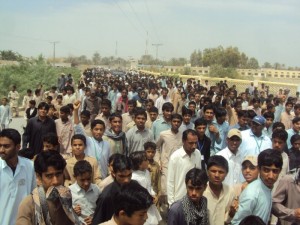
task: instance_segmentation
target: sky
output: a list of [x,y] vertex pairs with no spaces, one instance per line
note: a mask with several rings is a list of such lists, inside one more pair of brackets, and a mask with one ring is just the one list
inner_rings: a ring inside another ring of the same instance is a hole
[[[166,60],[175,57],[183,57],[188,59],[193,51],[220,46],[227,47],[232,46],[237,47],[249,57],[255,57],[261,65],[265,62],[273,63],[278,62],[287,66],[300,66],[299,56],[300,48],[300,0],[294,0],[158,0],[32,0],[28,1],[20,0],[0,0],[0,50],[13,50],[25,56],[37,56],[41,54],[46,57],[53,57],[53,42],[57,42],[55,46],[56,57],[63,57],[84,55],[91,57],[96,51],[102,56],[116,56],[126,58],[139,58],[147,52],[155,57],[157,49],[159,59]],[[152,44],[162,44],[157,48]]]

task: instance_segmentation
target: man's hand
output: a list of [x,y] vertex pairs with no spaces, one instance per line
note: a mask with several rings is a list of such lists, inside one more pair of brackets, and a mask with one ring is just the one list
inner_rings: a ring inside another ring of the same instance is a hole
[[210,126],[209,124],[209,131],[213,133],[218,134],[219,132],[219,131],[215,126],[211,124]]
[[92,218],[93,217],[89,216],[85,218],[84,221],[86,225],[91,225],[92,223]]
[[80,107],[81,104],[80,101],[78,101],[78,100],[74,102],[73,105],[74,111],[78,111]]
[[300,208],[296,208],[298,209],[295,209],[294,213],[297,220],[300,220]]
[[79,216],[81,215],[81,209],[80,205],[76,205],[74,208],[75,213]]

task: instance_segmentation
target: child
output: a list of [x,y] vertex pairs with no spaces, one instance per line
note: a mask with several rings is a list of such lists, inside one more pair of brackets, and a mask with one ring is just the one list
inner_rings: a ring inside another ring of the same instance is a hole
[[56,109],[54,105],[52,104],[49,105],[49,110],[47,116],[48,114],[48,117],[54,120],[57,120],[59,115],[57,114],[59,114]]
[[291,129],[293,125],[292,123],[292,119],[293,120],[295,116],[294,112],[292,112],[292,111],[294,104],[293,102],[287,102],[285,105],[285,111],[281,113],[280,122],[282,122],[285,126],[286,130]]
[[152,125],[154,121],[158,118],[158,109],[154,106],[150,108],[148,114],[149,112],[149,118],[146,122],[146,125],[145,123],[146,128],[150,128],[148,129],[152,128]]
[[[148,170],[148,163],[149,165],[146,155],[147,154],[143,151],[136,151],[131,154],[130,157],[132,161],[133,167],[132,180],[136,180],[140,185],[147,189],[149,193],[153,196],[154,200],[153,202],[156,203],[157,201],[156,193],[154,191],[151,186],[151,181],[150,174]],[[152,204],[152,206],[148,209],[147,213],[148,217],[147,221],[143,224],[148,225],[154,224],[152,225],[157,225],[161,219],[161,217],[158,211],[158,210],[154,204]]]
[[90,124],[91,115],[89,111],[87,110],[83,110],[80,114],[80,119],[82,124],[85,131],[85,135],[91,137],[92,137],[91,128],[91,122]]
[[47,151],[52,150],[60,152],[59,151],[59,144],[57,135],[54,133],[48,133],[44,136],[43,137],[43,151]]
[[291,147],[289,150],[290,154],[289,155],[289,160],[290,158],[289,165],[290,170],[297,169],[299,167],[300,163],[300,135],[298,134],[294,134],[291,138],[292,149]]
[[65,178],[65,186],[69,186],[75,182],[75,178],[73,175],[73,168],[77,161],[85,160],[89,162],[92,167],[92,178],[91,182],[96,184],[99,185],[101,181],[101,173],[96,159],[92,157],[85,155],[84,150],[85,152],[86,144],[86,140],[85,136],[80,134],[77,134],[72,137],[71,141],[72,151],[74,156],[66,160],[67,164],[66,168],[64,172]]
[[150,171],[151,179],[151,184],[154,191],[158,195],[159,195],[160,189],[160,168],[159,164],[155,161],[154,162],[154,158],[156,151],[156,144],[152,142],[147,142],[144,144],[144,148],[148,162],[149,162],[148,169]]
[[273,130],[274,114],[274,113],[267,111],[269,112],[265,112],[263,115],[263,116],[266,120],[265,127],[263,131],[264,131],[265,135],[269,137],[270,138],[271,138]]
[[66,159],[72,157],[71,139],[74,134],[74,130],[72,121],[69,118],[71,111],[69,107],[67,106],[62,106],[60,110],[60,119],[55,120],[56,128],[56,132],[59,139],[60,147],[60,152],[63,156]]
[[182,134],[185,130],[190,129],[194,129],[194,125],[195,119],[192,124],[191,119],[193,114],[192,110],[188,109],[184,107],[182,110],[182,114],[183,120],[181,125],[179,129],[179,130]]
[[77,161],[75,165],[73,170],[75,179],[76,179],[76,183],[72,184],[69,188],[72,194],[72,203],[74,210],[79,217],[80,221],[87,225],[91,225],[92,223],[93,215],[95,211],[96,207],[96,201],[99,197],[100,193],[99,187],[95,184],[91,183],[92,179],[93,170],[91,164],[85,160],[80,160],[82,161]]
[[10,122],[11,124],[12,119],[12,115],[10,106],[6,103],[8,103],[8,99],[6,98],[2,98],[2,105],[0,107],[0,131],[9,127]]

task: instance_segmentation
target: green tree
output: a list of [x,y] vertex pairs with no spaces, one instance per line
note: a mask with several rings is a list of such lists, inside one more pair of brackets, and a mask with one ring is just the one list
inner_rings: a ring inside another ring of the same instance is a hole
[[196,51],[196,50],[191,54],[190,58],[190,62],[192,67],[198,67],[202,66],[202,54],[200,50]]
[[247,68],[252,69],[258,69],[259,68],[259,64],[257,60],[258,59],[256,59],[252,57],[252,58],[249,59],[247,63]]
[[14,61],[18,61],[22,60],[22,56],[18,53],[14,52],[10,50],[3,50],[1,51],[0,52],[0,58],[3,60]]
[[101,57],[99,53],[97,52],[95,52],[92,59],[94,65],[100,65],[101,59]]
[[237,68],[240,64],[241,56],[239,51],[237,47],[230,47],[226,48],[223,54],[225,55],[222,58],[222,66],[226,68],[232,67],[233,68]]
[[202,60],[203,62],[203,66],[209,66],[215,64],[222,65],[223,63],[223,59],[224,53],[223,55],[224,49],[222,46],[218,46],[217,48],[210,48],[204,49],[203,54]]
[[266,62],[265,62],[262,67],[265,68],[273,68],[271,64],[272,63]]
[[226,77],[231,78],[237,78],[239,77],[238,73],[235,68],[225,68],[221,65],[215,64],[210,66],[210,70],[209,75],[213,77],[217,77],[224,78]]

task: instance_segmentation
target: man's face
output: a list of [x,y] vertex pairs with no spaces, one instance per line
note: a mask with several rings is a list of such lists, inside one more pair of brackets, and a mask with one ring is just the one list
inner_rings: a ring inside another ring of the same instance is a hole
[[92,130],[92,134],[94,138],[98,140],[101,139],[105,131],[105,127],[101,124],[97,124]]
[[88,191],[89,188],[92,181],[92,176],[90,172],[86,172],[82,174],[81,174],[76,177],[75,178],[77,183],[83,190]]
[[230,138],[227,138],[227,141],[229,150],[235,154],[237,152],[240,145],[242,141],[238,136],[234,136]]
[[264,128],[264,126],[252,121],[251,123],[252,125],[251,124],[251,129],[254,135],[259,136],[257,137],[261,136],[263,128]]
[[0,156],[2,160],[7,161],[8,161],[13,158],[17,156],[17,152],[19,151],[20,147],[20,145],[15,145],[13,141],[10,139],[6,137],[0,137]]
[[268,188],[272,189],[274,184],[277,180],[280,172],[281,172],[281,169],[276,167],[274,164],[271,166],[262,166],[259,170],[260,174],[260,178],[263,182]]
[[148,217],[147,213],[148,209],[146,209],[142,210],[134,211],[132,215],[130,217],[126,215],[127,214],[123,211],[120,211],[119,215],[119,219],[124,223],[122,224],[133,225],[143,225],[146,221]]
[[48,112],[48,109],[47,111],[44,107],[39,109],[38,110],[38,115],[41,117],[46,117]]
[[296,108],[296,110],[294,107],[294,112],[296,116],[299,116],[300,114],[300,108]]
[[110,108],[108,106],[104,105],[101,106],[101,111],[103,114],[104,115],[109,115],[110,113]]
[[191,180],[189,180],[186,185],[187,190],[187,194],[190,200],[195,203],[199,203],[200,199],[203,195],[203,193],[205,190],[207,185],[196,186],[192,185],[192,184]]
[[241,127],[245,127],[248,123],[248,118],[243,116],[238,118],[238,122]]
[[80,115],[80,117],[82,124],[86,125],[87,124],[89,123],[90,117],[84,115]]
[[85,146],[84,142],[80,139],[74,139],[72,142],[71,147],[72,145],[72,151],[75,156],[80,156],[84,154]]
[[275,150],[279,150],[277,151],[283,152],[283,148],[285,147],[285,141],[282,140],[278,138],[272,138],[272,148]]
[[128,112],[131,113],[134,108],[134,105],[132,104],[128,104]]
[[63,170],[58,170],[55,168],[51,166],[50,165],[47,169],[47,171],[42,173],[42,176],[41,176],[37,174],[37,176],[45,190],[46,191],[47,191],[49,187],[54,186],[59,186],[64,184],[64,181]]
[[115,117],[111,120],[110,124],[111,122],[111,127],[112,131],[113,131],[117,134],[119,134],[122,130],[122,122],[121,118],[117,117]]
[[208,121],[209,122],[211,122],[212,121],[214,117],[214,113],[212,109],[207,109],[204,113],[204,119]]
[[209,168],[207,172],[209,180],[209,182],[215,185],[220,186],[224,180],[227,174],[227,171],[223,168],[219,166],[215,165]]
[[50,143],[44,141],[43,144],[43,151],[47,151],[52,150],[56,151],[57,150],[57,146],[54,145]]
[[158,115],[156,112],[151,112],[149,113],[151,121],[153,122],[157,119]]
[[196,102],[200,102],[200,94],[195,94],[195,100]]
[[132,170],[125,170],[121,171],[115,172],[113,170],[112,175],[115,179],[117,183],[121,185],[128,184],[131,180],[132,174]]
[[60,111],[60,117],[62,121],[67,121],[68,119],[69,114],[64,112]]
[[163,116],[168,122],[171,118],[172,112],[172,110],[167,109],[163,111]]
[[148,113],[151,108],[152,106],[153,108],[153,106],[152,102],[148,102],[146,105],[146,111],[147,109]]
[[173,120],[172,118],[171,124],[172,130],[178,131],[179,127],[181,126],[182,122],[180,119],[176,118],[174,118]]
[[187,140],[183,141],[183,147],[185,151],[188,155],[192,154],[195,150],[197,146],[197,143],[198,139],[197,135],[192,135],[190,132],[187,136]]
[[191,120],[191,115],[190,114],[187,114],[183,115],[183,122],[187,124],[189,124]]
[[163,90],[162,93],[163,98],[166,98],[168,93],[167,91]]
[[300,120],[299,122],[293,123],[293,127],[294,131],[299,132],[300,130]]
[[300,140],[297,140],[293,143],[292,144],[293,148],[299,150],[300,150]]
[[216,119],[218,124],[223,124],[225,122],[226,118],[226,116],[223,116],[219,117]]
[[195,112],[196,107],[197,106],[193,104],[189,104],[189,109],[193,112]]
[[127,91],[125,90],[123,90],[121,94],[122,98],[127,98]]
[[292,104],[287,104],[285,107],[287,112],[290,112],[292,110],[293,106]]
[[259,172],[258,167],[253,165],[250,161],[245,161],[242,165],[242,173],[247,183],[251,183],[252,181],[257,179],[258,177]]
[[266,124],[265,122],[266,127],[270,127],[272,125],[273,121],[273,119],[271,118],[266,118]]
[[143,129],[145,126],[146,121],[146,117],[143,115],[138,115],[136,116],[135,116],[134,120],[137,127]]
[[204,125],[200,125],[195,128],[195,129],[199,137],[200,136],[201,137],[205,135],[206,127],[208,126]]

